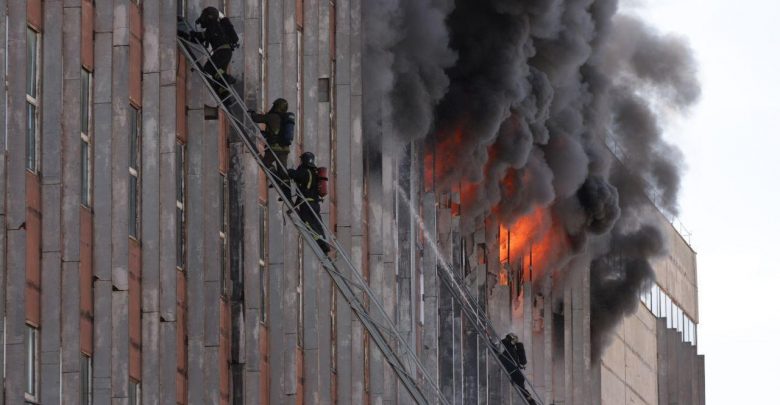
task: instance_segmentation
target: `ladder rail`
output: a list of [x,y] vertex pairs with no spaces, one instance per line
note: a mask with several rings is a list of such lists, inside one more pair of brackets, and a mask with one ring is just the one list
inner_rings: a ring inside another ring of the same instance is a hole
[[[228,91],[229,95],[226,99],[220,99],[212,85],[213,80],[200,69],[196,58],[192,51],[196,50],[207,59],[208,63],[212,63],[210,55],[201,44],[187,41],[179,36],[177,40],[179,46],[202,80],[223,111],[256,162],[276,189],[282,203],[287,207],[287,215],[318,258],[350,306],[407,390],[417,403],[429,403],[411,370],[415,371],[433,391],[440,402],[444,404],[449,403],[433,379],[383,308],[383,304],[366,282],[328,227],[322,222],[321,218],[317,218],[323,228],[326,243],[333,247],[340,258],[348,267],[360,291],[356,293],[346,281],[343,273],[338,270],[333,260],[322,252],[310,229],[303,223],[290,199],[281,190],[282,179],[266,166],[255,143],[259,140],[266,148],[264,153],[271,153],[280,171],[286,174],[287,167],[270,148],[267,141],[262,137],[254,136],[259,130],[252,120],[247,107],[232,87],[222,77],[218,85]],[[381,330],[385,330],[406,355],[408,361],[404,364],[403,360],[393,347]],[[241,121],[225,102],[231,96],[237,104],[242,115]],[[299,190],[291,184],[290,191],[311,209],[311,205],[303,197]],[[373,307],[367,309],[358,294],[362,293],[368,297]],[[380,316],[379,321],[371,316],[371,311]],[[252,123],[251,128],[243,123],[248,122]]]

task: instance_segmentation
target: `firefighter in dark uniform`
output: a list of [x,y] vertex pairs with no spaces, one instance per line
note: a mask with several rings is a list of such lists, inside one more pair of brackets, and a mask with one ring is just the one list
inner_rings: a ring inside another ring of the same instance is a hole
[[313,231],[313,235],[319,246],[325,254],[329,253],[330,247],[325,238],[323,229],[321,224],[320,209],[320,196],[318,192],[319,171],[315,163],[315,157],[313,153],[309,152],[305,152],[300,156],[301,162],[297,169],[289,169],[288,172],[291,179],[294,180],[307,204],[300,200],[301,196],[299,195],[295,202],[299,216],[309,229]]
[[265,125],[265,129],[263,133],[269,148],[274,153],[279,160],[278,164],[271,153],[266,152],[263,156],[263,163],[278,174],[281,167],[286,167],[291,145],[285,143],[281,138],[282,125],[288,116],[288,101],[280,97],[274,101],[270,110],[265,114],[256,113],[255,111],[249,110],[252,120],[256,123],[261,123]]
[[509,372],[513,382],[519,387],[529,405],[536,405],[536,403],[525,386],[525,379],[521,370],[525,368],[527,361],[526,354],[522,343],[514,333],[509,333],[501,340],[504,350],[500,355],[501,361],[506,370]]
[[[231,23],[227,17],[221,18],[218,10],[214,7],[205,7],[195,23],[205,29],[201,32],[197,31],[190,32],[191,39],[202,43],[211,48],[211,58],[202,68],[203,72],[210,75],[216,83],[212,83],[220,98],[224,99],[228,96],[229,92],[221,86],[223,78],[229,84],[235,83],[235,78],[227,74],[227,68],[232,56],[234,47],[237,46],[238,37]],[[226,100],[225,104],[230,104],[235,100]]]

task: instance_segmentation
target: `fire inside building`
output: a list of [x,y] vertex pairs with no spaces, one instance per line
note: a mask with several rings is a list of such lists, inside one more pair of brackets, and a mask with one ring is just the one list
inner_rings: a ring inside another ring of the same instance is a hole
[[0,49],[2,153],[0,157],[0,299],[3,377],[0,404],[32,403],[131,404],[411,404],[704,404],[704,358],[697,352],[698,297],[696,256],[684,231],[673,225],[680,182],[681,152],[663,138],[664,116],[688,109],[700,96],[695,64],[685,43],[620,13],[617,0],[557,1],[505,0],[0,0]]

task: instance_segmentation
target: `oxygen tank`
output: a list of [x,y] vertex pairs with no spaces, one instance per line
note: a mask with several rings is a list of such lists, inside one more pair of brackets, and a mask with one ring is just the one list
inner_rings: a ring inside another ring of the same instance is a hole
[[319,197],[323,198],[327,196],[328,190],[328,173],[326,167],[319,167],[317,173],[318,177],[317,190]]

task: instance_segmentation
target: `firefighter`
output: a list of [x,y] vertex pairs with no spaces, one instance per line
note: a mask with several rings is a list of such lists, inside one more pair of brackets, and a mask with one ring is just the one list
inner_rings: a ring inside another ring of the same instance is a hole
[[233,49],[238,46],[238,37],[230,20],[226,17],[220,18],[220,13],[216,8],[211,6],[203,9],[200,17],[196,20],[196,24],[202,27],[204,31],[193,31],[189,33],[192,40],[200,42],[211,49],[210,59],[202,68],[203,72],[210,75],[214,81],[212,85],[217,92],[219,97],[228,105],[232,104],[234,100],[228,98],[229,92],[224,86],[223,79],[228,85],[236,82],[235,78],[227,74],[227,67],[232,57]]
[[[287,166],[287,162],[291,144],[294,136],[295,117],[293,113],[288,112],[288,101],[280,97],[274,101],[270,110],[265,114],[259,114],[252,110],[248,110],[252,120],[256,123],[261,123],[265,125],[264,131],[262,132],[268,146],[263,156],[263,164],[280,176],[280,180],[285,181],[282,168]],[[269,151],[270,150],[278,157],[278,162]]]
[[[301,193],[297,197],[295,204],[298,213],[301,219],[313,233],[313,235],[319,246],[326,255],[330,252],[330,247],[326,240],[321,222],[320,211],[320,207],[321,191],[319,182],[324,180],[319,175],[319,169],[315,164],[315,157],[313,153],[309,152],[305,152],[300,156],[301,162],[297,169],[289,169],[288,172],[291,179],[294,180]],[[302,197],[305,201],[301,200]]]
[[501,362],[509,373],[513,381],[520,389],[529,405],[535,405],[536,403],[525,386],[525,379],[521,370],[526,368],[527,361],[526,354],[522,343],[514,333],[509,333],[501,340],[504,350],[501,354]]

